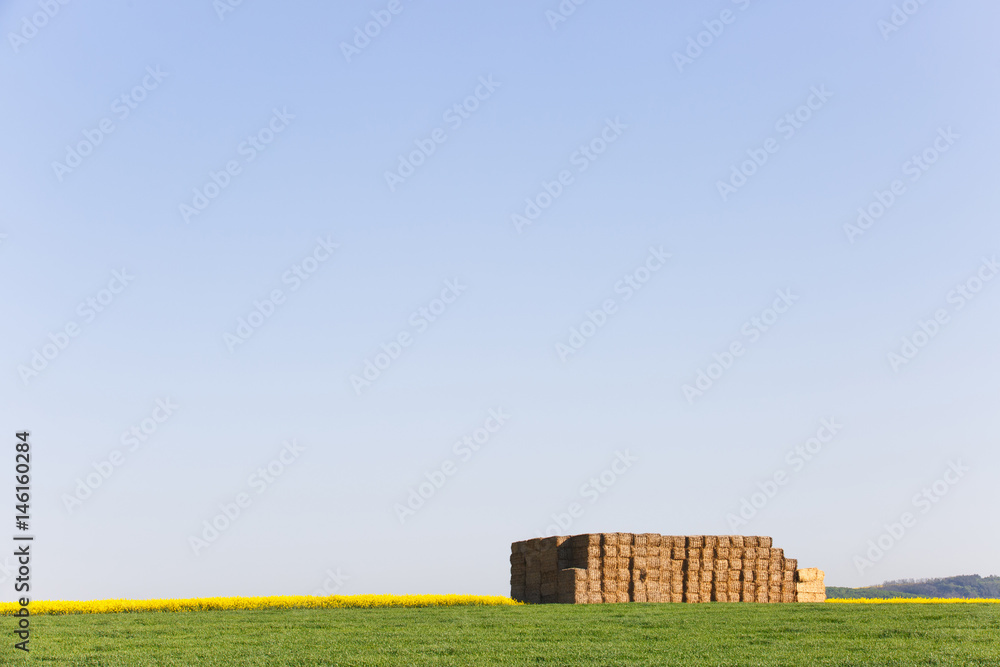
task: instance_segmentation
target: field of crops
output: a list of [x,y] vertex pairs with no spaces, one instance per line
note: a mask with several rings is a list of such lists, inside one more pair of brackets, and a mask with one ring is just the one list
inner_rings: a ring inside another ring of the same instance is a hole
[[[1000,604],[648,604],[634,603],[614,605],[519,605],[290,609],[55,615],[32,617],[32,660],[55,665],[298,665],[725,665],[788,666],[963,665],[1000,666]],[[22,662],[9,649],[4,651],[3,665]]]

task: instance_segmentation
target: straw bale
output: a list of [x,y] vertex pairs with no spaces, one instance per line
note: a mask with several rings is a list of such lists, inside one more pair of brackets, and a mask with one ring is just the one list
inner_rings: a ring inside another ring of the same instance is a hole
[[663,578],[663,574],[660,570],[656,569],[650,569],[645,571],[645,580],[648,582],[659,582]]
[[745,557],[745,548],[741,546],[739,547],[730,547],[729,552],[729,559],[741,559]]
[[715,548],[717,545],[718,537],[713,535],[706,535],[708,536],[703,536],[704,548]]
[[618,542],[619,546],[633,546],[634,534],[630,533],[618,533]]
[[818,603],[826,601],[826,597],[825,593],[797,593],[797,602],[805,602]]
[[763,536],[758,538],[760,547],[771,548],[773,541],[771,537],[767,536]]
[[618,533],[602,533],[600,536],[601,540],[600,542],[601,546],[618,546]]
[[715,549],[715,557],[718,559],[728,559],[730,556],[730,547],[719,547]]
[[704,548],[704,537],[700,535],[694,536],[685,536],[685,547],[689,549],[696,548]]
[[603,579],[601,583],[601,588],[602,592],[606,592],[617,593],[621,584],[616,580]]
[[687,548],[685,554],[685,558],[689,560],[694,559],[700,560],[702,556],[702,548]]
[[713,594],[712,600],[716,602],[729,602],[728,592],[717,592]]
[[601,594],[601,603],[613,603],[617,602],[617,593],[613,592],[603,591]]
[[819,581],[823,581],[825,573],[817,568],[806,568],[797,570],[797,581],[804,582]]
[[701,557],[703,559],[712,559],[716,558],[716,549],[713,547],[703,547]]
[[711,599],[713,588],[712,582],[703,583],[699,586],[699,591],[702,601],[709,602]]
[[745,546],[743,536],[739,535],[735,535],[733,536],[729,536],[730,542],[730,548],[737,547],[741,548]]
[[527,570],[525,577],[525,583],[527,587],[538,587],[541,583],[541,572],[536,570],[537,571]]
[[791,603],[795,602],[795,597],[794,593],[789,593],[782,591],[780,599],[782,603]]
[[684,570],[688,571],[693,570],[701,570],[701,563],[700,559],[691,558],[684,561]]
[[756,561],[755,569],[763,571],[768,571],[770,568],[770,559],[758,558]]
[[653,569],[659,569],[661,566],[661,558],[657,555],[649,555],[646,560],[648,568]]
[[619,582],[627,582],[631,581],[631,571],[627,568],[621,568],[617,570],[617,577],[616,577]]
[[744,544],[742,545],[745,547],[755,547],[759,546],[759,540],[757,536],[744,536],[743,539]]
[[590,592],[600,592],[602,589],[602,579],[590,579],[587,583],[587,590]]
[[668,570],[672,573],[678,573],[683,571],[684,561],[682,560],[671,560],[666,561],[666,563],[661,562],[661,567],[666,570]]
[[743,558],[748,559],[757,559],[757,551],[758,551],[757,547],[745,547],[743,550]]
[[643,569],[647,569],[647,557],[634,556],[632,559],[631,564],[632,569],[636,569],[639,570]]
[[657,588],[656,590],[647,590],[646,594],[647,602],[654,603],[660,603],[664,601],[661,591]]
[[620,589],[616,595],[616,602],[621,603],[625,603],[630,602],[630,595],[628,591],[622,591]]
[[731,536],[717,536],[717,541],[716,548],[728,548],[732,546],[731,541]]
[[757,603],[765,603],[769,602],[769,595],[768,591],[766,587],[758,587],[755,598]]
[[729,579],[729,575],[728,571],[715,570],[711,573],[712,575],[712,580],[716,582],[727,582]]
[[682,547],[674,547],[671,551],[671,558],[675,560],[685,560],[687,557],[687,549]]
[[754,579],[755,583],[762,583],[766,584],[768,582],[769,574],[768,570],[755,570]]
[[543,599],[549,596],[555,596],[557,589],[557,583],[543,583],[540,587],[540,592]]
[[601,549],[602,553],[601,554],[603,558],[615,558],[619,556],[619,546],[614,544],[605,544],[607,545],[602,545]]
[[726,573],[729,581],[740,581],[742,576],[742,571],[733,569],[731,569]]
[[[632,546],[632,557],[635,558],[639,557],[644,558],[648,557],[650,548],[646,546]],[[658,547],[653,550],[658,555],[659,551]]]
[[638,547],[644,547],[648,546],[647,534],[634,534],[632,542],[632,545]]
[[709,583],[713,580],[714,572],[711,570],[701,570],[699,573],[701,582],[709,582]]
[[540,604],[542,601],[540,593],[537,588],[535,589],[528,588],[525,592],[525,596],[524,601],[533,604]]
[[644,534],[646,541],[646,545],[649,547],[660,547],[662,538],[660,534],[653,533]]
[[730,595],[734,595],[738,596],[742,591],[743,583],[738,581],[730,581],[727,585],[728,591]]
[[769,570],[768,575],[768,579],[769,583],[774,584],[780,584],[783,580],[783,572],[774,570]]
[[793,572],[797,570],[797,559],[791,559],[785,558],[783,564],[783,569],[787,571],[793,571]]
[[618,556],[621,558],[631,558],[633,555],[633,551],[634,547],[632,545],[624,544],[618,544]]
[[781,573],[783,582],[786,583],[790,583],[794,582],[794,578],[795,572],[787,570],[783,570]]
[[771,547],[770,556],[772,560],[784,560],[784,553],[783,548],[777,548]]
[[703,557],[701,561],[701,570],[707,570],[711,571],[715,569],[715,560],[711,558],[705,558]]
[[753,570],[741,570],[741,580],[745,582],[753,582],[755,579],[755,574]]
[[647,595],[645,591],[638,591],[633,593],[631,597],[631,601],[636,602],[648,602]]
[[716,559],[714,562],[714,569],[717,571],[724,571],[730,569],[730,563],[728,559]]
[[760,559],[770,560],[773,559],[774,555],[771,548],[765,547],[757,547],[757,558]]
[[700,592],[685,592],[683,595],[683,601],[686,603],[700,603],[701,599]]
[[746,591],[740,593],[740,602],[756,602],[754,593],[750,592],[744,592]]
[[819,581],[811,581],[809,582],[801,582],[796,584],[796,593],[825,593],[825,586],[823,582]]
[[681,592],[672,591],[669,596],[669,602],[674,603],[683,603],[683,593]]

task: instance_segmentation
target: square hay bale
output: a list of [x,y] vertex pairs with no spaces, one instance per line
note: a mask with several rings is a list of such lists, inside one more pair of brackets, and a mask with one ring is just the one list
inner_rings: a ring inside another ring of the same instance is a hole
[[631,597],[631,601],[636,602],[648,602],[647,595],[645,591],[635,591]]
[[693,559],[700,560],[702,556],[702,548],[687,548],[685,552],[685,559],[689,560]]
[[685,592],[683,595],[683,602],[688,603],[700,603],[701,601],[700,592]]
[[766,587],[758,587],[755,596],[755,601],[759,603],[765,603],[769,602],[769,596],[768,591]]
[[540,586],[540,591],[542,602],[554,602],[557,594],[557,585],[554,583],[545,583]]
[[631,601],[630,596],[628,591],[624,591],[619,590],[616,594],[616,602],[621,603],[627,603]]
[[782,603],[791,603],[795,602],[795,594],[782,591],[780,599]]
[[665,570],[667,570],[672,573],[679,573],[683,571],[684,567],[684,560],[675,560],[671,559],[664,563],[661,560],[661,567]]
[[716,549],[713,547],[707,547],[707,546],[702,549],[701,559],[712,559],[716,558]]
[[769,572],[766,570],[755,570],[754,579],[755,583],[767,585],[769,580]]
[[646,540],[646,545],[649,547],[659,547],[661,544],[661,535],[654,533],[643,534]]
[[768,571],[770,568],[770,560],[761,558],[758,558],[756,561],[755,569],[759,571]]
[[728,571],[719,570],[715,570],[711,572],[713,582],[724,582],[728,581],[728,577],[729,575]]
[[602,592],[609,593],[617,593],[619,589],[620,583],[616,580],[608,580],[606,579],[601,581],[601,588]]
[[738,570],[732,570],[732,569],[727,572],[728,580],[732,582],[736,582],[741,581],[742,571]]
[[632,545],[624,544],[619,544],[618,547],[618,554],[617,554],[619,558],[631,558],[633,555],[633,551],[634,547]]
[[755,560],[757,557],[757,547],[745,547],[743,550],[743,558]]
[[757,547],[757,558],[760,559],[770,560],[773,558],[772,549],[765,547]]
[[690,549],[695,548],[699,548],[699,549],[704,547],[704,537],[700,535],[694,536],[685,536],[685,544],[686,548]]
[[677,560],[684,561],[687,557],[687,549],[682,547],[673,547],[671,550],[671,557],[673,560]]
[[801,582],[796,584],[796,592],[800,594],[803,593],[812,593],[814,594],[825,593],[825,587],[823,582],[815,581],[808,582]]
[[752,570],[745,570],[747,569],[741,571],[741,581],[748,582],[755,582],[755,572]]
[[729,556],[730,560],[735,559],[740,559],[744,558],[745,552],[745,548],[741,546],[739,547],[730,547],[729,552]]
[[744,536],[743,539],[744,544],[742,545],[745,547],[755,547],[759,546],[759,541],[757,536]]
[[717,547],[715,550],[715,558],[720,559],[727,560],[730,556],[730,547]]
[[627,568],[621,568],[616,571],[616,577],[617,581],[622,582],[630,582],[632,578],[631,575],[631,571]]
[[619,546],[632,546],[634,539],[634,534],[628,533],[617,533],[618,537],[618,542]]
[[687,571],[698,570],[702,569],[700,559],[688,559],[684,561],[684,570]]
[[663,573],[658,569],[647,569],[645,572],[645,580],[648,582],[658,582],[661,580]]
[[711,601],[713,586],[711,582],[703,582],[699,587],[699,592],[701,597],[703,601],[707,602]]
[[783,573],[779,570],[768,570],[768,580],[770,584],[775,585],[775,584],[780,585],[783,580]]
[[608,592],[606,591],[601,593],[602,599],[602,603],[613,603],[617,602],[617,592]]
[[737,535],[729,536],[730,542],[730,548],[737,547],[741,548],[745,546],[744,544],[744,540],[743,536]]
[[715,602],[729,602],[729,597],[728,592],[717,592],[713,594],[712,600]]
[[740,593],[740,602],[754,602],[756,601],[754,592],[747,592],[745,591]]
[[679,592],[671,591],[669,598],[669,603],[683,603],[683,593]]
[[727,585],[728,592],[731,596],[734,595],[738,596],[742,591],[743,583],[738,581],[729,581]]
[[644,547],[648,546],[647,534],[633,534],[632,545],[638,547]]
[[649,555],[646,560],[648,569],[659,569],[661,566],[661,558],[657,555]]
[[541,582],[541,572],[536,570],[534,571],[530,570],[526,572],[525,579],[525,585],[530,588],[540,586]]
[[784,558],[783,548],[776,548],[772,547],[770,551],[770,556],[772,560],[783,560]]
[[524,601],[530,604],[540,604],[542,600],[540,593],[537,589],[527,589],[525,593],[525,597]]
[[597,592],[601,592],[602,588],[602,579],[590,579],[587,583],[587,590],[592,593]]
[[615,544],[606,544],[601,546],[601,554],[603,558],[617,558],[619,555],[619,546]]
[[787,571],[793,571],[793,572],[797,570],[797,559],[791,559],[785,558],[783,564],[783,569]]
[[731,545],[731,536],[718,536],[717,541],[716,548],[728,548],[733,545]]
[[652,603],[660,603],[664,601],[662,594],[659,589],[654,590],[647,590],[646,594],[647,598],[647,602]]
[[716,559],[714,563],[714,569],[718,571],[725,571],[730,569],[730,564],[728,559]]
[[640,570],[647,569],[647,558],[643,556],[633,556],[631,566],[632,569],[636,570]]
[[768,548],[772,548],[773,541],[771,537],[767,536],[763,536],[758,538],[760,548],[761,547]]
[[[632,558],[644,558],[648,557],[650,548],[646,546],[632,546]],[[658,556],[659,549],[657,547],[655,550]]]
[[797,570],[797,576],[796,580],[802,582],[823,581],[825,573],[817,568],[806,568]]
[[714,572],[711,570],[699,570],[700,577],[700,581],[704,583],[711,583],[713,580]]
[[517,587],[512,585],[510,596],[513,599],[521,602],[525,601],[525,588],[522,586]]
[[716,568],[715,564],[715,560],[711,558],[705,558],[703,557],[701,561],[701,570],[707,570],[711,571]]
[[794,578],[795,572],[787,570],[783,570],[781,573],[783,583],[794,583]]
[[826,597],[825,593],[797,593],[797,601],[802,602],[821,603],[826,601]]

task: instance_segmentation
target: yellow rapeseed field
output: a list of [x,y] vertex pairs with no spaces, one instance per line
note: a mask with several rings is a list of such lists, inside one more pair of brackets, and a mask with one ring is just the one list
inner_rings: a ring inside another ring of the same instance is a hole
[[1000,603],[1000,599],[966,598],[865,598],[837,599],[827,599],[827,603],[849,603],[872,604],[899,604],[916,603],[920,604],[957,603]]
[[[135,600],[121,599],[83,601],[31,601],[29,608],[31,615],[55,615],[101,613],[166,612],[221,610],[319,609],[460,606],[521,605],[510,598],[499,596],[450,595],[354,595],[350,596],[326,596],[213,597],[207,598]],[[17,602],[0,603],[0,615],[12,615],[21,607]]]

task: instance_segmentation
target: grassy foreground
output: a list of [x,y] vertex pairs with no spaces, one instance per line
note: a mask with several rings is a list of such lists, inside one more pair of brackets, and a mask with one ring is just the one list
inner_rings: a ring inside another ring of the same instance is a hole
[[[994,667],[1000,663],[1000,605],[957,605],[739,604],[674,605],[632,603],[616,605],[558,605],[189,612],[180,614],[158,613],[96,614],[32,617],[31,662],[49,665],[139,666],[144,665],[569,665],[757,665],[761,666],[970,665]],[[8,645],[0,647],[0,665],[29,663]],[[13,619],[0,618],[5,626]]]

